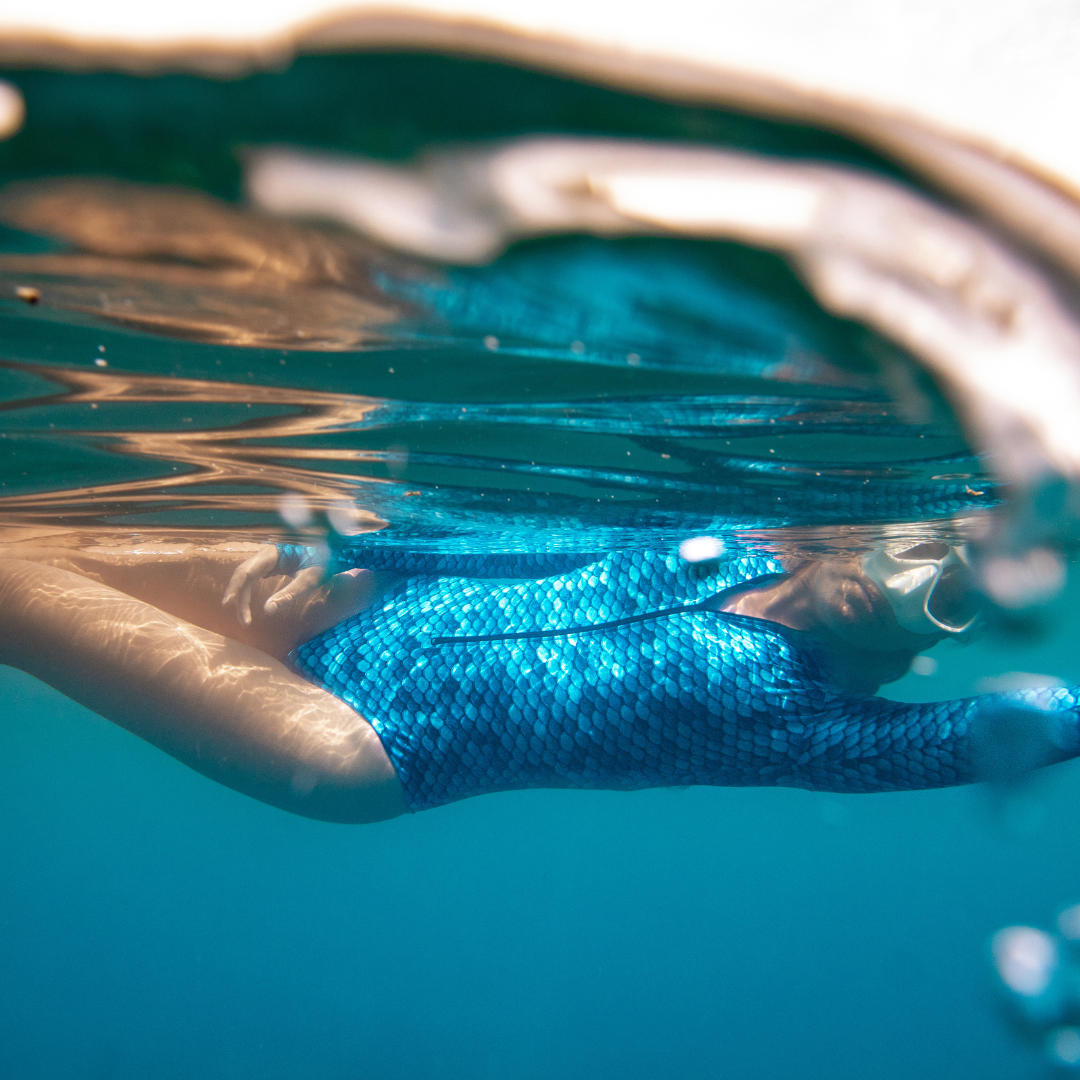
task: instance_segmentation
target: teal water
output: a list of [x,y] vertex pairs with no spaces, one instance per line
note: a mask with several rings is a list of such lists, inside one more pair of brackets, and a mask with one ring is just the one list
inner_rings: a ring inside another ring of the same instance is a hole
[[3,733],[3,1069],[7,1076],[414,1077],[598,1076],[1015,1077],[1041,1074],[999,1017],[988,974],[987,937],[1002,924],[1043,923],[1076,895],[1077,769],[1067,765],[1045,780],[1009,822],[978,789],[842,798],[793,791],[700,789],[629,794],[537,792],[491,796],[374,827],[335,827],[294,818],[222,789],[30,680],[5,670],[2,688],[9,707]]
[[[18,1078],[246,1077],[513,1080],[546,1077],[1010,1078],[1045,1074],[1038,1052],[1014,1037],[991,978],[987,939],[1003,924],[1049,925],[1059,908],[1080,898],[1078,767],[1067,763],[1019,786],[849,797],[789,790],[699,789],[632,793],[532,791],[483,797],[370,827],[333,826],[290,816],[216,785],[21,673],[1,668],[0,972],[0,1076]],[[820,312],[780,260],[727,245],[566,238],[521,245],[490,269],[380,270],[383,292],[412,306],[371,340],[329,350],[229,344],[227,327],[248,317],[238,306],[208,331],[200,313],[216,288],[212,260],[188,259],[185,292],[156,274],[169,252],[144,252],[141,271],[17,260],[91,250],[67,222],[36,232],[9,221],[0,256],[0,521],[7,535],[293,537],[280,515],[281,494],[301,492],[321,515],[347,504],[415,545],[461,544],[496,552],[529,535],[668,542],[705,529],[754,550],[828,555],[882,538],[953,535],[997,497],[939,394],[898,349]],[[94,172],[148,184],[177,183],[235,200],[243,144],[284,140],[399,158],[432,141],[554,130],[687,138],[898,170],[832,135],[757,119],[657,103],[488,65],[432,57],[306,58],[289,71],[232,82],[13,72],[28,101],[28,128],[0,150],[5,180]],[[926,655],[936,662],[882,690],[900,701],[964,696],[1013,671],[1080,684],[1075,584],[1030,626],[995,625],[967,648],[944,642]],[[30,275],[44,299],[30,307],[12,291]],[[134,298],[127,314],[93,295]],[[145,324],[167,310],[166,333]]]

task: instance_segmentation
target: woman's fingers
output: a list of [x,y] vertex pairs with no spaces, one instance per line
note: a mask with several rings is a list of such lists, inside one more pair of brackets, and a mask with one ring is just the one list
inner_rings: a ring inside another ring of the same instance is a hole
[[250,626],[252,621],[251,610],[251,597],[253,584],[253,580],[247,580],[242,586],[238,598],[238,615],[241,622],[244,626]]
[[237,604],[240,622],[246,626],[251,624],[251,613],[250,608],[252,587],[255,582],[273,572],[277,566],[279,555],[276,545],[268,544],[260,547],[256,553],[236,567],[225,590],[222,600],[223,607],[233,603]]
[[264,605],[264,609],[268,614],[272,614],[293,601],[298,597],[320,586],[325,572],[322,566],[312,566],[298,572],[289,583],[269,597]]

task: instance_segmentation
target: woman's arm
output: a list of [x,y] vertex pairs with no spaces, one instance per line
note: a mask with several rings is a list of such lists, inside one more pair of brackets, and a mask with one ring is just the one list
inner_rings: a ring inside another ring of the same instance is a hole
[[913,634],[900,627],[887,600],[863,571],[859,559],[808,560],[796,565],[787,577],[764,586],[749,585],[743,590],[730,590],[707,604],[713,609],[753,617],[812,634],[837,686],[858,693],[873,694],[882,685],[905,676],[915,655],[937,643],[944,634]]
[[292,672],[261,650],[198,626],[104,584],[60,568],[14,559],[0,560],[0,662],[19,667],[213,779],[290,812],[329,821],[372,822],[396,816],[407,810],[402,788],[375,732],[355,710]]

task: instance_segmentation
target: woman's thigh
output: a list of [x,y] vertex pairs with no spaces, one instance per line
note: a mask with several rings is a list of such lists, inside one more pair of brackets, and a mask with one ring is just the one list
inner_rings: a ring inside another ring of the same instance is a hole
[[406,809],[402,788],[375,732],[365,719],[339,699],[308,682],[259,649],[211,631],[82,574],[47,564],[0,558],[0,663],[17,666],[223,784],[290,811],[327,820],[373,821],[395,816]]
[[73,533],[31,537],[0,537],[0,556],[56,567],[95,581],[202,628],[252,646],[281,661],[297,645],[351,614],[358,604],[333,603],[334,587],[330,585],[305,597],[304,602],[267,613],[264,602],[288,581],[278,574],[253,582],[250,624],[241,622],[235,607],[222,605],[225,590],[236,568],[262,546],[258,542],[231,542],[201,537],[184,538],[172,533],[156,538],[143,535],[134,544],[129,537],[90,536]]

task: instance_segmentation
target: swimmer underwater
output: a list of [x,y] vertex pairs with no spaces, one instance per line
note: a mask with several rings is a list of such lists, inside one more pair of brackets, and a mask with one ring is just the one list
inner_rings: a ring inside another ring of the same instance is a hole
[[[107,542],[71,536],[0,546],[0,662],[24,670],[216,781],[288,811],[333,822],[373,822],[484,793],[534,787],[789,786],[852,793],[940,787],[982,779],[989,732],[1009,715],[1044,740],[1035,765],[1080,755],[1080,689],[1051,688],[918,705],[872,697],[880,685],[903,676],[917,654],[971,626],[975,591],[963,552],[940,542],[878,547],[856,558],[790,561],[734,553],[693,564],[659,543],[633,548],[579,536],[579,554],[548,554],[539,527],[518,554],[424,554],[356,539],[338,544],[328,567],[319,566],[316,549],[290,545]],[[203,332],[198,297],[220,293],[221,236],[238,236],[237,274],[284,265],[262,293],[230,292],[235,309],[210,342],[292,348],[300,339],[353,348],[372,314],[347,305],[374,294],[383,320],[440,312],[439,335],[521,334],[566,360],[565,343],[589,325],[601,360],[644,340],[685,368],[780,380],[816,382],[820,364],[781,304],[761,301],[668,241],[614,248],[589,238],[516,250],[503,262],[431,275],[396,270],[354,244],[187,193],[75,179],[16,189],[0,203],[0,217],[17,227],[59,237],[78,249],[0,268],[139,280],[151,268],[157,305],[132,325],[189,338]],[[1040,276],[970,224],[882,180],[709,152],[716,176],[782,178],[837,209],[799,238],[796,253],[810,269],[862,266],[859,296],[889,300],[838,311],[933,359],[966,404],[976,447],[1006,432],[1051,432],[1040,418],[1051,393],[1070,447],[1078,405],[1066,394],[1080,333]],[[806,472],[785,490],[790,520],[927,521],[991,506],[994,498],[946,475],[908,492],[887,481]],[[683,149],[540,140],[504,150],[577,163],[689,168]],[[1022,496],[1062,455],[1021,439],[1001,478]],[[1025,394],[986,395],[984,350],[1023,363]],[[946,280],[909,245],[925,235],[953,244],[973,273]],[[725,487],[724,510],[741,522],[775,510],[776,492],[735,484]],[[297,300],[281,317],[293,336],[263,338],[248,316],[265,310],[268,298]],[[937,326],[947,347],[930,351],[909,330]],[[848,204],[866,209],[874,229],[849,228]],[[164,257],[184,261],[184,289],[169,291],[175,268]],[[893,423],[873,399],[878,434]],[[112,259],[116,232],[125,233],[124,259]],[[853,197],[828,202],[837,183]],[[585,182],[558,188],[578,199]],[[725,423],[776,418],[726,415]],[[716,429],[711,415],[692,429]],[[107,295],[91,280],[86,296]]]
[[1080,754],[1080,689],[1041,689],[924,704],[898,703],[871,696],[880,684],[903,676],[916,654],[968,628],[976,616],[964,552],[942,543],[880,547],[858,558],[792,562],[740,555],[691,564],[667,552],[635,550],[605,554],[415,555],[355,543],[336,552],[331,567],[319,566],[315,549],[292,545],[164,544],[126,550],[73,539],[8,545],[0,564],[0,663],[20,668],[222,784],[291,812],[325,821],[369,823],[487,792],[543,787],[622,789],[684,785],[787,786],[839,792],[895,791],[963,784],[979,779],[979,726],[1005,709],[1038,719],[1048,738],[1044,764]]

